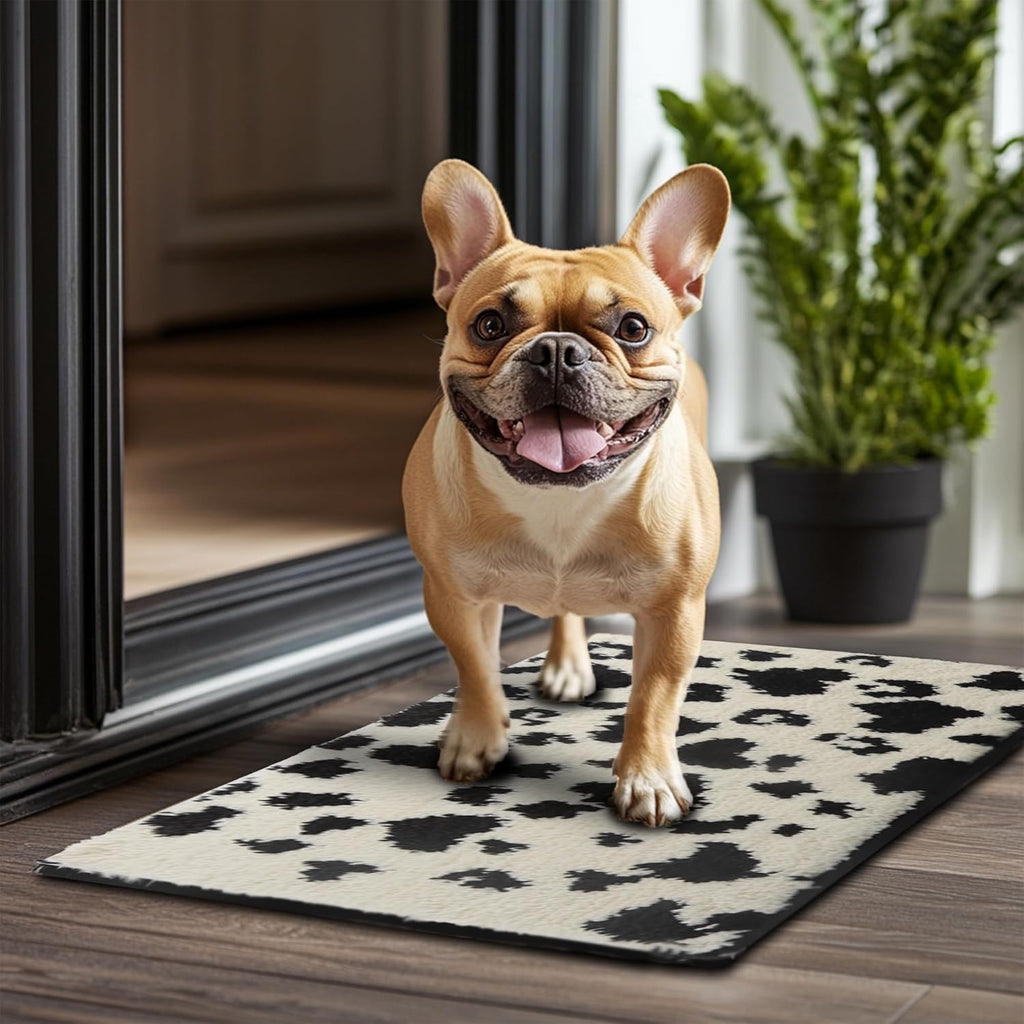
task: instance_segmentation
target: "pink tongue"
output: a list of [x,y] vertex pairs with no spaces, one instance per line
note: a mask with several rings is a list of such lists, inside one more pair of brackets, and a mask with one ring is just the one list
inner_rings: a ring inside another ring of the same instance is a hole
[[597,421],[585,418],[567,409],[552,405],[523,417],[524,435],[518,443],[516,450],[518,454],[552,471],[562,473],[570,472],[604,449],[607,441],[597,431]]

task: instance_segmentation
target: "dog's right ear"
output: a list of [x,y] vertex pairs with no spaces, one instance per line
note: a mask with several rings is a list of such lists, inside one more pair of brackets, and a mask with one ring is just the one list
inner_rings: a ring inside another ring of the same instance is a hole
[[457,288],[468,272],[488,255],[514,239],[513,231],[497,192],[485,176],[475,168],[461,160],[448,159],[435,166],[426,180],[422,200],[422,215],[436,258],[433,296],[438,305],[446,311]]

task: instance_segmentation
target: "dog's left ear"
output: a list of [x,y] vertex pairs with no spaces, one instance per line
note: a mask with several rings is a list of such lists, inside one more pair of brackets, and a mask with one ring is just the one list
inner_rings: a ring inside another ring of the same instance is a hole
[[687,316],[701,307],[706,273],[723,233],[731,202],[728,183],[721,171],[709,165],[699,163],[680,172],[654,192],[641,206],[619,244],[633,248],[670,289],[682,313]]

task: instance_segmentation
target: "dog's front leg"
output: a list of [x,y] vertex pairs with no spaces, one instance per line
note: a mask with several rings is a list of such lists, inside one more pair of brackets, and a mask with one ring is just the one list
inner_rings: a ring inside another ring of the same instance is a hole
[[636,617],[632,689],[626,712],[623,743],[612,768],[618,780],[611,800],[621,819],[655,826],[680,818],[689,811],[693,799],[679,764],[676,739],[680,709],[699,653],[704,623],[704,596],[698,601],[687,601],[671,614],[643,614]]
[[508,751],[507,735],[509,720],[507,702],[499,680],[499,643],[502,606],[495,602],[480,603],[471,601],[427,576],[424,583],[425,608],[430,625],[448,649],[458,671],[458,687],[455,708],[439,740],[441,749],[439,767],[442,777],[451,781],[470,781],[486,777]]

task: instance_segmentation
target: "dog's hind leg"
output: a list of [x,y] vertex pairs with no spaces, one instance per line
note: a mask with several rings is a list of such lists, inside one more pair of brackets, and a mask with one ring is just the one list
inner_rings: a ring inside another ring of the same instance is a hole
[[581,700],[593,693],[596,685],[589,655],[584,621],[581,616],[569,614],[554,617],[549,650],[541,672],[539,683],[541,694],[548,699],[560,701],[576,701]]

